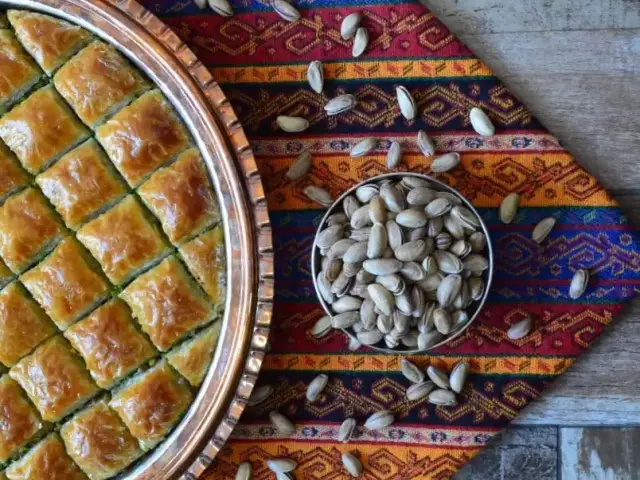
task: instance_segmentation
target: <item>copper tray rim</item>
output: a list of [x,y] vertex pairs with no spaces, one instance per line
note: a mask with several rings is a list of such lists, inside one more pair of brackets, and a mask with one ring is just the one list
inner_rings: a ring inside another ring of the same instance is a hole
[[228,100],[207,69],[173,31],[154,15],[133,0],[0,0],[0,7],[26,9],[59,16],[83,27],[116,47],[146,73],[169,99],[187,125],[203,156],[215,185],[224,221],[227,256],[227,295],[221,336],[209,371],[189,411],[170,435],[140,462],[117,477],[143,480],[172,478],[195,479],[201,476],[229,438],[243,411],[256,382],[266,351],[273,306],[273,244],[265,194],[253,153],[245,134]]

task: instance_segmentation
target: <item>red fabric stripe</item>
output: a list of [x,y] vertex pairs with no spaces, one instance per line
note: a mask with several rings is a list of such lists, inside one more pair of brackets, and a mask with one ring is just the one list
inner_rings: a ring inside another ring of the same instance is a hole
[[[238,14],[229,19],[217,15],[168,17],[162,19],[171,27],[192,47],[199,58],[208,66],[258,64],[263,63],[308,62],[312,60],[340,61],[351,57],[351,41],[344,41],[339,35],[341,18],[354,11],[360,11],[361,7],[317,9],[304,14],[303,27],[288,23],[273,12]],[[415,4],[389,6],[383,5],[367,7],[367,17],[363,22],[369,31],[371,40],[367,52],[367,60],[378,57],[399,59],[416,57],[425,58],[444,57],[451,58],[472,56],[471,51],[453,37],[449,30],[420,5]]]
[[[526,356],[531,355],[576,357],[587,347],[605,330],[606,326],[621,309],[621,305],[544,304],[486,305],[480,316],[465,334],[448,345],[433,352],[434,354],[515,355]],[[276,304],[271,337],[273,354],[299,353],[314,354],[348,353],[346,337],[341,331],[334,331],[320,339],[315,339],[310,335],[309,330],[318,318],[324,314],[319,306],[312,304]],[[534,320],[534,328],[529,336],[522,340],[514,341],[505,338],[505,333],[509,326],[523,318],[525,312],[529,312]]]

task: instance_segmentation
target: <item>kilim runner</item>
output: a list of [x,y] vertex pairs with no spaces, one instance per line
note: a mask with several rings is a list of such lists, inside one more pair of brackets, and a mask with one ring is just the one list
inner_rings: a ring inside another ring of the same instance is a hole
[[[264,463],[271,456],[285,456],[297,459],[296,479],[332,480],[349,478],[341,463],[341,451],[355,451],[365,467],[365,480],[447,479],[475,455],[529,403],[539,398],[552,380],[563,373],[607,328],[626,301],[635,295],[640,278],[640,247],[635,231],[602,186],[576,162],[476,56],[422,5],[408,0],[296,0],[304,19],[288,24],[269,8],[267,1],[234,0],[235,17],[224,18],[196,7],[192,0],[146,0],[142,3],[166,21],[209,67],[231,101],[251,141],[268,195],[276,255],[276,297],[270,353],[266,359],[259,383],[276,385],[276,392],[266,403],[247,409],[230,442],[210,470],[207,480],[233,479],[238,463],[251,460],[257,480],[275,479]],[[414,140],[418,129],[425,129],[436,139],[439,151],[459,151],[463,165],[440,177],[471,199],[489,226],[496,257],[496,274],[488,303],[477,322],[464,335],[434,353],[411,358],[419,365],[433,364],[447,368],[463,358],[473,369],[457,407],[436,407],[424,401],[408,402],[403,395],[408,384],[399,371],[400,357],[365,350],[349,353],[345,335],[338,331],[316,341],[307,331],[323,313],[315,297],[310,274],[310,252],[315,230],[323,213],[302,194],[303,187],[312,183],[326,187],[335,197],[357,182],[383,172],[387,144],[396,139],[404,144],[405,164],[398,168],[430,174],[429,161],[418,152]],[[350,415],[360,422],[380,408],[394,411],[396,424],[382,431],[358,431],[355,439],[345,445],[336,441],[339,424]],[[340,38],[340,20],[354,11],[363,11],[371,39],[367,52],[359,60],[351,57],[351,43]],[[302,150],[311,150],[315,159],[311,175],[298,183],[288,182],[283,174]],[[473,132],[467,117],[471,106],[483,107],[497,127],[497,136],[484,139]],[[322,109],[327,99],[342,93],[352,93],[360,100],[357,109],[330,119]],[[401,116],[395,100],[395,86],[402,84],[410,90],[419,106],[420,116],[410,123]],[[496,210],[503,197],[513,191],[521,193],[523,207],[512,225],[502,225]],[[305,116],[312,127],[302,135],[279,132],[274,118],[280,114]],[[593,278],[585,296],[575,301],[568,297],[569,280],[577,268],[589,269]],[[306,67],[311,60],[323,60],[326,80],[324,94],[316,94],[306,84]],[[382,139],[380,153],[357,159],[348,158],[350,147],[368,135]],[[269,424],[268,413],[276,408],[298,425],[294,436],[279,436]],[[305,398],[306,385],[321,371],[330,375],[330,382],[322,397],[311,405]],[[559,220],[550,236],[540,247],[530,239],[533,225],[548,215]],[[536,320],[533,332],[521,340],[508,340],[505,330],[528,313]]]

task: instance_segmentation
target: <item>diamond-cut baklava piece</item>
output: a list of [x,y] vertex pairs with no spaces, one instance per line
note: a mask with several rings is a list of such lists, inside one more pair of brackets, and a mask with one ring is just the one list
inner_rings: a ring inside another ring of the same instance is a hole
[[159,167],[165,164],[187,148],[191,140],[186,129],[173,110],[170,104],[157,89],[143,95],[129,106],[122,110],[99,128],[96,133],[98,139],[117,168],[132,187],[136,187]]
[[61,330],[65,329],[90,311],[108,295],[110,286],[91,257],[73,237],[67,237],[55,249],[51,254],[35,267],[23,274],[21,278],[22,282]]
[[110,280],[116,284],[122,284],[155,262],[170,251],[170,247],[164,239],[158,228],[151,222],[139,201],[133,196],[128,196],[113,208],[87,224],[78,231],[78,238],[89,250],[99,262]]
[[23,49],[11,31],[7,30],[0,30],[0,112],[4,111],[17,101],[40,81],[43,76],[41,71],[33,60]]
[[64,445],[56,433],[52,433],[37,444],[22,457],[7,468],[6,474],[10,480],[87,480],[86,476],[67,454]]
[[132,67],[124,57],[111,46],[97,40],[88,46],[61,68],[59,72],[55,75],[54,82],[57,89],[70,104],[80,118],[88,125],[93,127],[101,123],[108,117],[125,106],[135,98],[149,88],[148,84],[136,69]]
[[186,341],[168,353],[167,359],[171,365],[195,387],[199,387],[205,377],[212,360],[219,336],[222,322],[218,321],[213,325],[205,329],[193,338]]
[[35,438],[39,433],[43,431],[44,425],[37,412],[29,402],[19,385],[7,375],[0,377],[0,463],[4,463],[13,456],[23,447]]
[[100,307],[86,318],[75,324],[65,332],[65,336],[83,357],[92,376],[100,387],[107,388],[133,371],[156,355],[156,351],[147,339],[134,326],[129,308],[120,300],[116,299]]
[[200,283],[218,309],[222,309],[224,306],[226,291],[226,260],[223,226],[217,226],[216,228],[203,234],[191,241],[181,246],[179,250],[188,268]]
[[62,336],[57,336],[49,340],[38,348],[30,355],[24,358],[10,369],[10,376],[20,384],[36,407],[44,420],[52,422],[58,421],[80,407],[94,396],[99,390],[86,370],[81,359]]
[[87,220],[116,203],[127,193],[127,187],[109,161],[99,145],[93,140],[89,140],[67,154],[49,169],[37,177],[36,181],[44,193],[54,205],[65,221],[68,227],[76,230]]
[[88,476],[92,480],[103,480],[113,477],[134,462],[143,453],[137,441],[128,430],[116,412],[111,409],[105,400],[100,400],[86,409],[78,413],[69,421],[63,425],[60,432],[68,453],[72,458]]
[[121,389],[115,394],[109,404],[112,408],[116,410],[130,431],[140,442],[143,449],[149,450],[158,444],[180,420],[190,405],[193,399],[187,382],[176,374],[168,365],[165,360],[161,360],[157,365],[145,372],[133,378]]
[[55,326],[40,307],[29,297],[26,291],[17,281],[10,284],[0,292],[0,361],[6,366],[11,367],[23,357],[28,354],[42,342],[57,332]]
[[15,31],[17,37],[27,51],[34,58],[45,72],[50,75],[67,60],[91,40],[92,36],[89,32],[82,28],[55,17],[24,10],[8,10],[7,16]]
[[160,219],[164,230],[172,242],[177,244],[193,236],[219,220],[220,216],[215,197],[209,178],[208,173],[198,150],[190,149],[179,157],[173,164],[156,172],[148,181],[139,188],[138,192],[152,212]]
[[1,258],[0,259],[0,289],[2,288],[10,282],[13,278],[13,272],[9,269]]
[[36,91],[0,119],[0,136],[9,147],[16,155],[24,167],[32,174],[37,174],[65,153],[84,141],[90,133],[75,116],[57,92],[49,85]]
[[0,254],[5,262],[14,273],[20,273],[38,261],[53,249],[66,231],[57,214],[40,192],[33,188],[28,188],[8,199],[0,208]]
[[27,185],[30,179],[27,173],[22,168],[11,152],[0,141],[0,203],[2,203],[6,198],[17,190]]
[[163,351],[167,350],[184,336],[194,329],[209,322],[214,316],[213,310],[204,294],[179,261],[173,256],[163,260],[160,264],[136,279],[121,293],[121,297],[129,304],[135,317],[142,328],[149,336],[156,347]]

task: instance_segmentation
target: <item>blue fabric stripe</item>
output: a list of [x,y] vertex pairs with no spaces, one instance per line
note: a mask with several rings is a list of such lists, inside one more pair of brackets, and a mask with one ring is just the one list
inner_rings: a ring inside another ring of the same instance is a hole
[[[507,423],[509,419],[501,414],[497,419],[490,415],[483,415],[478,418],[476,409],[469,409],[468,413],[453,419],[443,418],[436,413],[436,406],[428,404],[427,399],[407,409],[405,390],[410,384],[399,372],[385,372],[385,379],[381,379],[379,372],[330,372],[332,388],[325,390],[322,400],[314,402],[313,409],[308,408],[308,402],[305,398],[306,387],[319,371],[306,371],[288,370],[284,378],[282,371],[263,370],[260,379],[260,383],[275,385],[290,392],[299,392],[288,396],[278,408],[283,412],[296,412],[295,417],[298,422],[313,421],[328,421],[340,423],[347,417],[352,416],[361,423],[370,415],[376,411],[385,408],[393,409],[397,415],[394,425],[388,429],[387,434],[399,439],[404,435],[403,425],[413,424],[439,426],[450,428],[457,426],[496,427]],[[461,397],[461,403],[470,401],[466,396],[470,391],[481,392],[488,398],[501,398],[504,392],[513,382],[513,375],[496,375],[470,374]],[[246,410],[243,417],[251,423],[258,421],[269,423],[268,413],[274,407],[267,405]],[[527,384],[540,392],[553,377],[549,375],[527,375]],[[313,431],[308,431],[309,439],[313,439]],[[492,385],[491,390],[486,389],[488,382]],[[533,400],[523,395],[522,400]],[[367,400],[357,401],[351,400],[356,398]],[[296,389],[296,385],[302,386]]]
[[[304,134],[308,135],[333,133],[347,134],[370,133],[373,126],[366,122],[349,120],[349,116],[327,117],[322,110],[324,103],[321,99],[309,96],[309,88],[305,85],[286,83],[272,83],[268,84],[224,84],[224,90],[249,135],[265,135],[275,131],[275,115],[296,115],[302,102],[308,110],[306,117],[311,119],[318,118]],[[400,83],[398,79],[377,79],[373,88],[369,79],[358,81],[350,81],[346,93],[356,94],[367,106],[366,117],[373,120],[376,116],[382,118],[389,109],[396,106],[396,86]],[[465,115],[460,115],[456,106],[452,105],[446,97],[454,93],[451,89],[452,80],[444,78],[423,78],[411,82],[411,91],[431,89],[438,86],[444,90],[441,100],[444,105],[444,111],[438,121],[429,121],[427,117],[417,120],[418,125],[428,122],[429,129],[434,132],[451,131],[473,131]],[[500,82],[494,77],[470,78],[456,78],[455,91],[487,104],[494,105],[491,95]],[[543,130],[541,125],[533,116],[520,116],[506,124],[495,118],[501,132],[528,130]],[[385,134],[400,133],[407,133],[407,121],[399,114],[392,118],[386,118],[384,125]],[[324,92],[327,99],[345,93],[344,84],[329,82]],[[515,112],[518,108],[518,101],[514,98],[509,98],[517,105],[508,107],[510,112]],[[425,100],[432,105],[436,100],[432,98]],[[416,96],[416,102],[420,103],[426,101]],[[256,112],[272,112],[272,116]],[[280,108],[274,109],[274,103]],[[438,113],[430,113],[436,117]]]
[[[168,16],[172,17],[186,15],[199,15],[214,14],[209,10],[200,10],[193,0],[177,3],[164,0],[139,0],[139,2],[152,12],[159,16]],[[297,3],[296,7],[301,11],[322,8],[330,8],[353,7],[353,0],[305,0]],[[273,11],[267,1],[261,2],[256,1],[248,2],[241,0],[231,0],[235,13],[268,12]],[[382,5],[399,5],[407,2],[404,0],[361,0],[357,3],[359,7]]]
[[[495,209],[484,208],[479,211],[488,224],[494,248],[495,264],[494,284],[489,299],[490,303],[502,303],[540,301],[552,303],[613,303],[633,297],[640,286],[640,248],[634,235],[617,227],[623,220],[617,208],[549,208],[524,208],[512,226],[505,226],[496,218]],[[274,228],[274,244],[276,255],[276,293],[279,300],[286,302],[315,302],[315,295],[310,277],[310,253],[315,232],[324,212],[319,210],[290,212],[273,212],[271,217]],[[568,299],[568,284],[577,268],[591,269],[593,279],[585,296],[578,300]],[[541,219],[550,215],[557,216],[560,222],[541,246],[531,240],[532,227]],[[585,225],[597,227],[589,230],[584,230]]]
[[[616,207],[588,207],[566,206],[554,206],[550,207],[521,207],[517,216],[511,226],[531,226],[536,224],[541,220],[547,217],[557,218],[559,223],[578,227],[589,226],[623,226],[630,229],[629,220],[622,210]],[[312,210],[288,210],[272,211],[270,215],[273,228],[277,229],[304,228],[313,228],[318,226],[326,210],[316,209]],[[488,227],[507,228],[498,218],[498,208],[478,207],[478,211]]]

